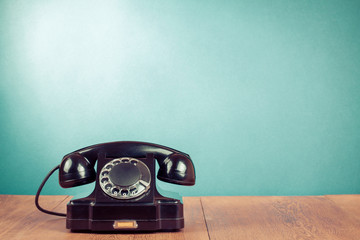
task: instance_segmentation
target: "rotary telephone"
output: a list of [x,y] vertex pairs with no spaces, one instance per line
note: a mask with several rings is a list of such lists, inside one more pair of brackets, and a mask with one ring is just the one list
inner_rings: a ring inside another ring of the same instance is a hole
[[[66,227],[74,231],[141,231],[174,230],[184,228],[183,205],[180,200],[161,196],[156,188],[155,179],[155,160],[159,163],[158,179],[170,183],[189,186],[195,184],[195,172],[193,163],[189,155],[174,149],[152,143],[123,141],[125,142],[113,142],[89,146],[70,153],[64,156],[60,164],[50,171],[41,184],[35,198],[35,204],[40,211],[50,214],[61,216],[66,216]],[[67,214],[59,213],[46,210],[40,207],[38,201],[41,191],[48,178],[59,168],[59,185],[64,188],[70,188],[90,183],[96,181],[94,190],[87,198],[73,199],[67,204]],[[97,170],[93,169],[97,161]]]

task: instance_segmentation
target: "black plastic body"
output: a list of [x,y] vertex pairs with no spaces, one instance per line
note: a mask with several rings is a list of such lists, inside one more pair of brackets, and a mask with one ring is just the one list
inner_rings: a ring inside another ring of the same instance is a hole
[[[102,190],[99,183],[99,178],[97,177],[94,191],[89,196],[84,198],[71,200],[67,206],[67,212],[66,227],[74,231],[145,231],[176,230],[184,227],[183,206],[180,200],[163,197],[157,192],[155,181],[155,161],[154,154],[148,153],[145,158],[136,158],[146,164],[151,173],[151,182],[149,190],[144,194],[134,199],[124,200],[115,199],[105,194]],[[103,166],[115,158],[105,154],[104,152],[100,152],[96,158],[98,159],[97,172],[100,172]],[[115,229],[114,225],[116,221],[131,221],[136,222],[136,227]]]

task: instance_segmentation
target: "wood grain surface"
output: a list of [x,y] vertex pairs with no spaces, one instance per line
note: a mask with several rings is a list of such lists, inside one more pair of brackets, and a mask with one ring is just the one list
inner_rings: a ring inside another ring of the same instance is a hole
[[[48,215],[38,211],[34,204],[34,196],[8,195],[0,195],[0,239],[49,239],[53,240],[60,239],[90,239],[94,240],[107,239],[194,239],[199,240],[208,239],[325,239],[360,240],[360,195],[338,195],[316,196],[284,197],[277,196],[245,197],[184,197],[185,228],[177,232],[137,233],[74,233],[65,228],[65,218]],[[66,204],[71,198],[70,196],[41,196],[40,203],[44,208],[61,212],[65,212]]]
[[[352,239],[356,240],[360,239],[360,230],[357,225],[349,215],[333,202],[326,198],[321,196],[303,196],[299,197],[205,197],[201,198],[210,239],[307,239]],[[357,210],[360,206],[360,203],[357,203]]]
[[332,201],[350,216],[356,219],[356,223],[360,225],[360,195],[326,195],[325,197],[331,200]]

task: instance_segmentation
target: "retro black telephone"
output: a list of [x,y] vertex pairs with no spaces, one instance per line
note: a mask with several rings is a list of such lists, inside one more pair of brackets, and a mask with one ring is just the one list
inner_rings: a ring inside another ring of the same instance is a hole
[[[164,146],[142,142],[113,142],[95,145],[80,149],[64,156],[60,165],[51,170],[41,184],[35,198],[35,203],[39,210],[49,214],[61,216],[66,216],[66,227],[74,231],[78,230],[99,231],[140,231],[173,230],[184,228],[183,206],[180,200],[162,196],[157,192],[155,181],[155,158],[159,164],[158,179],[170,183],[182,185],[195,185],[195,171],[190,155]],[[83,185],[96,181],[95,189],[88,197],[71,200],[67,206],[67,214],[58,213],[46,210],[40,207],[38,201],[40,193],[46,181],[59,168],[59,183],[63,189]],[[93,168],[97,161],[97,171]]]

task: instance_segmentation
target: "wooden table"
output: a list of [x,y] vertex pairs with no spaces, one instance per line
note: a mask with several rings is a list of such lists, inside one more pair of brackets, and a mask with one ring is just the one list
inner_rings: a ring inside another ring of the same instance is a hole
[[[40,212],[34,207],[34,196],[8,195],[0,195],[0,239],[90,239],[194,239],[198,240],[205,239],[322,239],[354,239],[360,240],[360,195],[340,195],[285,197],[275,196],[247,197],[184,197],[185,213],[185,228],[179,232],[141,233],[137,234],[74,233],[65,228],[65,218],[48,215]],[[65,212],[66,203],[70,200],[71,196],[41,196],[40,203],[44,208]]]

